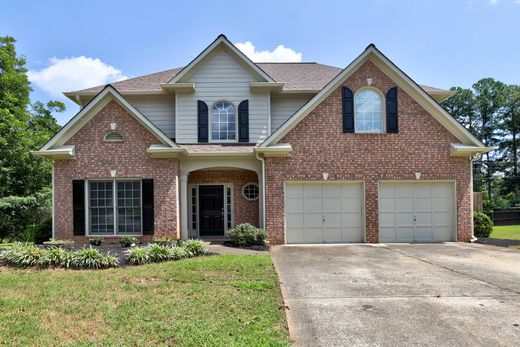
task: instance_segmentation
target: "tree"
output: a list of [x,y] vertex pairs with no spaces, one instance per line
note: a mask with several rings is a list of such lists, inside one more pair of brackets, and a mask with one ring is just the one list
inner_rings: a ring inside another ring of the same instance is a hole
[[504,164],[502,168],[504,174],[505,188],[510,191],[514,192],[516,202],[520,201],[520,192],[519,185],[520,181],[519,170],[520,127],[520,86],[516,85],[512,85],[507,87],[505,94],[505,101],[498,134],[501,139],[498,145],[499,150],[501,155],[500,159]]
[[[475,92],[475,110],[478,117],[478,122],[480,128],[478,132],[480,140],[487,146],[494,146],[498,144],[497,131],[499,124],[500,113],[504,106],[506,85],[491,78],[483,78],[473,85]],[[495,164],[494,159],[492,154],[486,153],[482,161],[482,166],[485,170],[486,183],[489,196],[492,200],[492,181]]]
[[475,108],[475,96],[472,90],[459,87],[453,87],[449,89],[456,93],[441,104],[450,114],[473,134],[478,135],[479,131],[476,123],[477,119]]
[[36,150],[48,140],[59,128],[52,114],[54,112],[62,112],[65,108],[63,103],[56,101],[50,101],[45,104],[37,101],[31,108],[29,96],[31,89],[25,65],[25,58],[17,56],[14,37],[0,37],[0,183],[0,197],[32,195],[50,185],[50,164],[30,154],[30,150]]

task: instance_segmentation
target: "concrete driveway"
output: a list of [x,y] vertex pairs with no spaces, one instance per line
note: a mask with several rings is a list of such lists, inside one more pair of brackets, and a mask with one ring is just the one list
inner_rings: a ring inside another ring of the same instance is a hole
[[409,345],[426,346],[520,346],[520,250],[483,245],[455,243],[442,244],[342,245],[280,246],[273,247],[271,254],[281,282],[281,287],[286,306],[290,333],[297,346],[364,346],[368,345],[395,346]]

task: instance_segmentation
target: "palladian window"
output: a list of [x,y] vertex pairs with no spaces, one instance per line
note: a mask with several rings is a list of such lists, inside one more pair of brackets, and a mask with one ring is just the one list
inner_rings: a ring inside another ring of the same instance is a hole
[[217,102],[211,109],[211,141],[235,141],[236,137],[236,109],[231,103],[227,102]]
[[355,120],[354,123],[356,132],[383,132],[383,101],[381,95],[377,92],[371,89],[362,89],[355,94],[354,103]]

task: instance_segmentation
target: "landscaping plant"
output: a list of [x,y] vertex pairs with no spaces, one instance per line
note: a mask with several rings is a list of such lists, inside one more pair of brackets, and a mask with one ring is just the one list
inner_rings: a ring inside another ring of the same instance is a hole
[[71,252],[67,260],[66,266],[73,268],[94,269],[98,269],[114,267],[118,266],[118,260],[114,257],[109,254],[105,255],[101,253],[96,249],[90,248],[83,249]]
[[124,236],[120,238],[119,242],[121,246],[126,247],[130,247],[138,243],[138,239],[136,237],[128,236]]
[[200,256],[204,255],[207,251],[205,246],[203,242],[200,240],[199,240],[192,239],[184,241],[184,242],[182,247],[189,253],[190,253],[195,256]]
[[43,254],[39,259],[38,266],[43,267],[58,267],[63,266],[68,263],[68,259],[69,253],[62,248],[58,247],[52,247],[44,250]]
[[134,247],[125,252],[127,253],[128,258],[128,263],[132,265],[140,265],[145,264],[150,262],[150,256],[149,247],[145,246],[143,247]]
[[89,244],[91,245],[98,246],[102,245],[103,241],[103,238],[101,237],[93,237],[89,239]]
[[474,224],[474,235],[477,237],[481,237],[485,238],[489,237],[489,236],[493,230],[493,223],[490,217],[483,213],[478,211],[473,212]]
[[9,265],[17,266],[21,267],[36,266],[39,264],[40,259],[44,256],[45,250],[38,247],[32,244],[24,243],[14,243],[11,247],[0,253],[0,261]]
[[265,245],[266,234],[265,230],[256,227],[250,224],[246,223],[244,224],[239,224],[234,228],[226,231],[226,235],[229,239],[232,244],[239,247],[258,245]]

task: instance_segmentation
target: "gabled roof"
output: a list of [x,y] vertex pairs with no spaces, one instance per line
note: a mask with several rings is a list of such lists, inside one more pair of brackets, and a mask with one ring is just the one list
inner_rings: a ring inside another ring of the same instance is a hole
[[43,152],[62,146],[90,120],[112,100],[116,101],[121,106],[142,125],[155,136],[163,144],[175,148],[179,147],[162,132],[151,122],[129,103],[128,103],[114,87],[108,85],[101,91],[64,126],[38,151],[34,153]]
[[275,82],[272,78],[257,65],[250,60],[247,56],[238,49],[227,39],[225,35],[220,34],[215,41],[214,41],[186,66],[173,77],[168,83],[171,84],[184,81],[197,66],[202,63],[207,56],[217,49],[222,47],[226,49],[256,76],[260,81],[269,82]]
[[419,85],[409,77],[375,47],[372,43],[351,63],[332,80],[317,94],[264,141],[260,146],[261,149],[277,143],[335,90],[343,84],[347,79],[351,75],[368,60],[372,62],[397,84],[457,138],[464,144],[474,146],[486,152],[490,149],[476,138],[465,128],[443,109],[441,105]]

